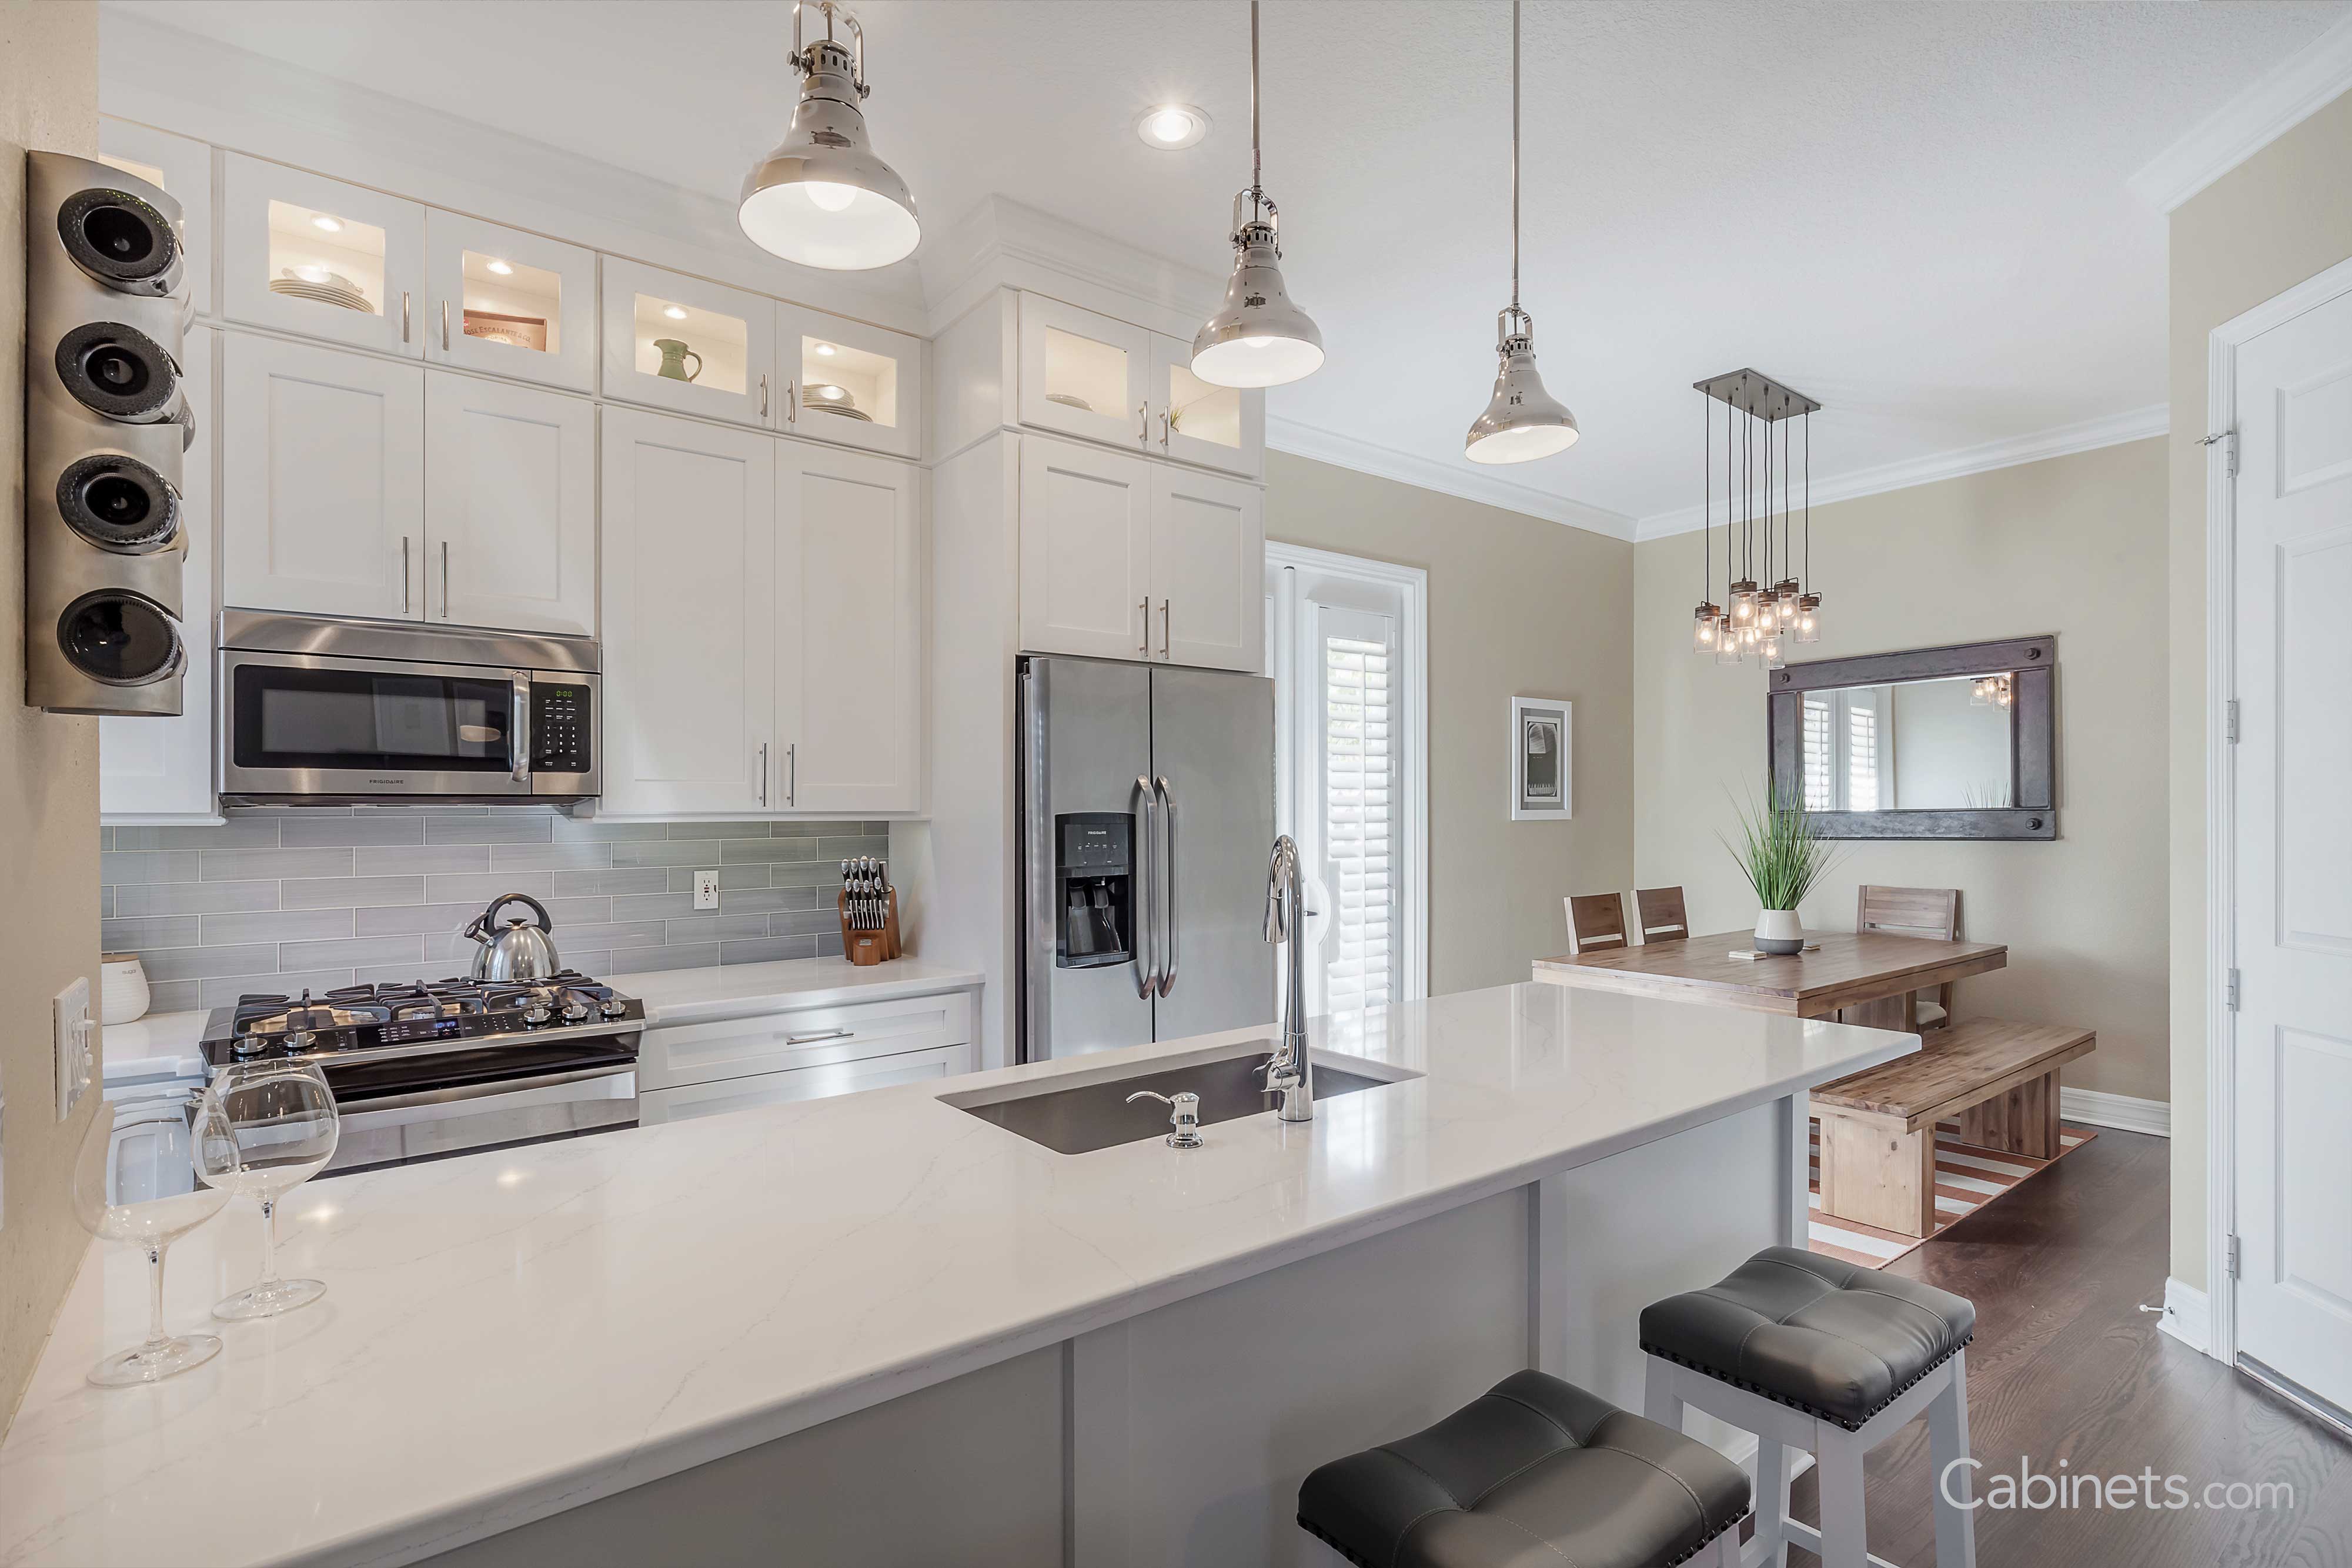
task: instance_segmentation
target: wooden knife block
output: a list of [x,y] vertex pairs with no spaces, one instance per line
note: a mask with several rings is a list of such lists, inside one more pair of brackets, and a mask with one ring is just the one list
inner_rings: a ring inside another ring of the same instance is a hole
[[898,895],[895,887],[887,889],[884,925],[878,929],[856,930],[851,927],[845,891],[836,895],[836,908],[841,923],[843,953],[855,966],[866,967],[901,956]]

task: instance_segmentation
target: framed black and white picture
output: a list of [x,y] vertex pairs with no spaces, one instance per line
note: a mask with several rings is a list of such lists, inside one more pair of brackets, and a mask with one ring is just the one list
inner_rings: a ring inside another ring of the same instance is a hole
[[1565,820],[1572,816],[1572,705],[1564,701],[1522,696],[1511,698],[1512,738],[1512,820]]

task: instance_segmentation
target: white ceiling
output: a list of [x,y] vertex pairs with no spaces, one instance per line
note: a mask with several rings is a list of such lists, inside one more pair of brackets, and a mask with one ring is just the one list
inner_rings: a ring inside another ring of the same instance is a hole
[[[1560,498],[1643,518],[1697,503],[1700,376],[1751,364],[1818,398],[1816,480],[2126,414],[2166,399],[2165,217],[2127,194],[2126,180],[2206,116],[2352,11],[2329,3],[1827,4],[1793,0],[1675,5],[1528,0],[1525,23],[1524,287],[1548,384],[1579,413],[1582,443],[1507,476]],[[1463,471],[1461,435],[1489,393],[1494,312],[1507,300],[1508,7],[1499,3],[1271,0],[1265,9],[1265,186],[1282,207],[1291,293],[1322,325],[1330,359],[1318,376],[1268,394],[1273,416]],[[1246,6],[1237,0],[868,0],[869,120],[877,147],[908,180],[933,235],[992,192],[1191,266],[1223,272],[1229,201],[1247,172]],[[110,6],[731,201],[745,167],[777,137],[793,98],[782,0],[108,0]],[[1174,154],[1144,148],[1130,127],[1140,109],[1168,99],[1203,106],[1215,124],[1201,146]]]

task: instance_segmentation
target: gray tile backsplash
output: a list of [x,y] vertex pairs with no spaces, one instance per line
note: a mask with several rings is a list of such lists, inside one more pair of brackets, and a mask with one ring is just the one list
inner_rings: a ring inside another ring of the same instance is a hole
[[[832,904],[844,856],[888,856],[887,824],[881,821],[617,823],[570,819],[547,809],[487,807],[231,809],[226,826],[102,828],[100,905],[105,949],[141,955],[158,1012],[223,1006],[245,992],[295,993],[375,980],[432,979],[463,972],[472,949],[457,932],[497,894],[526,892],[548,905],[563,961],[592,975],[837,955],[841,947]],[[720,908],[698,912],[691,907],[695,871],[719,872]]]

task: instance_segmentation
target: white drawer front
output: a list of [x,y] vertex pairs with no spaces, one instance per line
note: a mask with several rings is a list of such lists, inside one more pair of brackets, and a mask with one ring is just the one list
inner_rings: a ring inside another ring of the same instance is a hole
[[972,1034],[970,993],[961,992],[798,1009],[719,1022],[650,1028],[643,1035],[638,1078],[641,1090],[660,1090],[786,1071],[829,1067],[869,1058],[971,1043]]
[[950,1077],[972,1071],[973,1048],[966,1043],[716,1081],[643,1092],[637,1101],[640,1124],[658,1124],[765,1105],[830,1097],[905,1083]]

